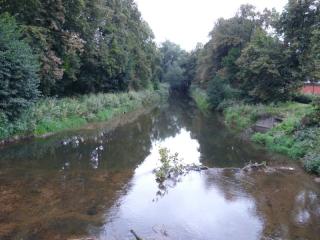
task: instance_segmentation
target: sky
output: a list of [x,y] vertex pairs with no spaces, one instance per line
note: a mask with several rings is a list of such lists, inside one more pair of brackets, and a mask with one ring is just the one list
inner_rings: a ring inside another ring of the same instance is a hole
[[208,41],[208,34],[212,29],[216,20],[221,17],[226,18],[233,17],[241,4],[249,3],[257,7],[258,10],[262,10],[265,8],[271,8],[275,7],[277,11],[281,11],[287,2],[287,0],[135,0],[142,14],[143,19],[147,21],[155,34],[156,40],[158,43],[169,40],[178,44],[187,51],[194,49],[198,42],[205,43]]

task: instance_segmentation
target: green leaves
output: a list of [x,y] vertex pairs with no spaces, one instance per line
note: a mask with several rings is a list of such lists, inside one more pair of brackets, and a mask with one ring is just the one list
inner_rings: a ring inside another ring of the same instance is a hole
[[277,39],[267,35],[267,33],[262,30],[257,30],[248,46],[243,50],[241,55],[237,62],[239,70],[237,75],[240,86],[247,98],[248,98],[256,102],[266,102],[287,100],[293,87],[294,79],[290,74],[290,70],[286,62],[286,56],[283,51],[281,44]]
[[[132,89],[138,90],[148,88],[153,85],[152,82],[158,81],[157,70],[159,56],[153,38],[153,34],[146,22],[141,19],[141,15],[134,1],[130,0],[109,1],[99,0],[33,0],[29,1],[23,0],[2,0],[0,12],[6,11],[17,17],[17,21],[23,25],[23,33],[34,52],[38,54],[41,63],[40,76],[41,81],[40,88],[43,94],[49,96],[56,95],[60,96],[82,94],[87,93],[125,91]],[[12,39],[8,32],[7,38]]]
[[189,87],[194,77],[195,73],[191,72],[195,70],[196,59],[194,53],[189,54],[185,51],[178,45],[169,41],[164,41],[160,47],[161,61],[161,66],[162,70],[161,81],[166,82],[170,84],[171,88],[175,89],[184,90],[188,90]]
[[285,9],[281,15],[279,20],[276,25],[279,34],[281,34],[288,49],[288,52],[291,58],[291,63],[296,69],[297,73],[301,79],[299,80],[304,81],[311,77],[312,77],[312,70],[310,70],[310,65],[312,61],[310,57],[312,45],[311,40],[313,31],[318,28],[319,19],[320,13],[320,4],[318,0],[308,0],[304,1],[298,0],[289,0],[289,1]]
[[25,41],[21,40],[20,30],[14,18],[9,16],[8,14],[0,15],[0,92],[0,108],[7,116],[11,120],[19,117],[22,112],[31,105],[32,105],[39,95],[38,87],[39,83],[38,73],[39,69],[39,64],[36,57],[33,54],[31,49]]

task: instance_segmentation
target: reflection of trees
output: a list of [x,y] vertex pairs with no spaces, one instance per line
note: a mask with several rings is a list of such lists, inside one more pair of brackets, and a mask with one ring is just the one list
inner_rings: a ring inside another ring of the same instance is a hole
[[249,197],[244,188],[240,177],[240,171],[237,169],[210,169],[210,170],[206,172],[206,180],[205,185],[206,183],[206,188],[209,189],[213,187],[219,190],[226,200],[230,201],[234,201],[238,200],[239,197]]
[[186,128],[192,121],[193,110],[188,104],[188,99],[180,99],[175,97],[169,98],[169,104],[167,108],[163,109],[156,114],[153,119],[154,125],[152,132],[152,139],[157,140],[162,140],[167,138],[176,136],[182,128]]
[[191,100],[186,97],[184,98],[172,98],[168,108],[164,111],[163,111],[154,119],[155,123],[153,131],[153,139],[163,139],[175,135],[180,132],[181,127],[191,132],[192,138],[197,139],[200,145],[201,161],[204,165],[216,167],[241,167],[250,161],[264,161],[265,154],[254,148],[252,144],[235,137],[225,126],[221,118],[218,114],[210,114],[206,116],[202,114],[190,104]]
[[90,167],[90,157],[96,148],[102,147],[103,151],[100,151],[99,158],[102,167],[110,167],[126,163],[132,167],[143,160],[148,155],[151,144],[150,134],[152,129],[152,123],[150,115],[145,115],[140,117],[137,121],[118,128],[105,131],[103,128],[98,131],[83,131],[59,134],[46,139],[39,139],[31,141],[28,143],[21,143],[0,149],[1,155],[0,164],[1,168],[18,167],[48,169],[60,169],[68,163],[69,168],[76,167],[84,169]]
[[[92,131],[76,132],[80,138],[79,144],[74,144],[78,138],[65,146],[61,143],[61,139],[70,139],[75,133],[64,133],[46,139],[23,143],[4,148],[0,152],[0,239],[7,235],[10,240],[18,234],[24,234],[33,238],[50,239],[57,232],[67,236],[73,233],[85,232],[88,226],[103,224],[105,210],[115,204],[120,194],[129,189],[128,183],[133,176],[135,167],[149,155],[152,142],[175,136],[184,128],[191,132],[192,136],[199,141],[202,163],[209,166],[226,167],[242,166],[245,162],[265,160],[265,156],[246,143],[236,139],[225,129],[218,116],[203,116],[183,100],[175,101],[163,110],[157,109],[146,115],[140,116],[137,120],[112,130],[101,129]],[[212,187],[218,188],[230,202],[240,197],[248,197],[256,202],[258,215],[265,220],[264,235],[274,238],[278,236],[285,239],[292,239],[296,236],[307,239],[318,239],[315,233],[319,233],[320,210],[319,190],[311,185],[304,185],[311,182],[304,174],[281,175],[277,174],[269,175],[264,174],[248,177],[242,176],[232,169],[226,170],[217,170],[206,175],[206,182],[208,189]],[[97,151],[97,169],[93,169],[90,161],[93,151]]]
[[263,239],[318,239],[320,230],[319,221],[320,223],[320,192],[318,187],[313,183],[309,177],[303,173],[280,173],[278,172],[270,174],[261,173],[252,173],[250,176],[241,174],[238,170],[226,169],[221,170],[210,170],[206,175],[206,184],[208,189],[213,188],[218,189],[224,196],[226,200],[233,201],[240,197],[245,197],[254,201],[256,206],[256,213],[264,222]]
[[[135,167],[143,161],[149,154],[153,141],[176,135],[183,125],[184,113],[178,106],[171,106],[168,111],[156,110],[149,114],[141,116],[135,121],[112,130],[84,131],[62,133],[46,139],[33,140],[28,143],[22,143],[3,148],[1,152],[0,165],[1,169],[0,176],[0,206],[8,204],[8,208],[0,210],[0,226],[0,238],[7,236],[12,239],[19,234],[46,239],[51,239],[56,232],[68,236],[74,232],[78,234],[86,231],[89,225],[103,224],[103,213],[118,199],[119,191],[129,182],[133,175]],[[91,161],[93,157],[97,164],[97,169],[93,169]],[[64,139],[66,144],[61,144]]]
[[[57,232],[61,235],[58,239],[64,239],[74,234],[85,234],[89,225],[103,225],[105,210],[112,206],[122,192],[127,190],[122,188],[127,185],[134,173],[135,167],[143,161],[149,154],[152,143],[150,137],[153,123],[149,114],[141,117],[135,122],[108,132],[103,132],[85,135],[72,140],[80,142],[76,144],[72,143],[65,145],[61,144],[61,137],[56,136],[45,140],[37,140],[27,144],[19,144],[4,148],[1,152],[0,167],[0,239],[10,239],[20,236],[32,239],[55,239]],[[98,149],[98,169],[93,169],[90,163],[92,152]],[[69,136],[62,139],[69,139]]]
[[85,171],[75,170],[61,173],[56,171],[46,171],[30,170],[28,173],[15,175],[11,172],[6,175],[1,175],[0,177],[9,180],[6,184],[1,181],[0,188],[0,239],[55,239],[59,235],[58,239],[65,239],[74,234],[87,234],[87,230],[88,226],[94,225],[98,226],[103,224],[104,216],[104,210],[112,205],[119,198],[119,192],[126,184],[132,176],[132,171],[124,171],[120,173],[110,172],[105,170],[91,171]]
[[217,167],[242,167],[246,163],[253,161],[261,162],[265,156],[262,152],[254,148],[253,145],[236,137],[226,128],[218,114],[213,114],[210,116],[206,117],[199,115],[193,118],[193,121],[190,127],[192,133],[195,138],[199,141],[200,145],[201,160],[203,164],[210,166]]
[[303,173],[289,174],[274,173],[273,175],[269,175],[261,174],[254,177],[255,186],[247,186],[249,193],[255,198],[259,215],[261,215],[265,221],[264,235],[271,237],[279,237],[282,239],[292,239],[296,238],[303,239],[316,239],[319,237],[320,229],[320,215],[319,211],[320,207],[320,190],[311,181],[310,177]]

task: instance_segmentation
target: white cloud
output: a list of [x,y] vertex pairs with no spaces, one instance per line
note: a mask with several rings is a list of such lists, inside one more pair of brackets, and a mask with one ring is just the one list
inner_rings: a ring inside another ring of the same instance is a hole
[[208,0],[136,0],[136,1],[144,19],[148,22],[155,34],[157,42],[168,40],[172,41],[180,45],[185,49],[190,50],[194,48],[198,42],[206,43],[208,34],[212,29],[216,20],[221,17],[228,18],[233,16],[241,4],[249,3],[255,6],[260,10],[262,10],[266,7],[270,9],[274,7],[280,12],[288,0]]

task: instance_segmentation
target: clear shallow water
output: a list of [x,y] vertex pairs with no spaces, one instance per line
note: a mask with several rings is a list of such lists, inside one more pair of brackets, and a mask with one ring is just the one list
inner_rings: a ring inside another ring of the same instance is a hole
[[[47,139],[21,143],[0,149],[0,239],[70,239],[82,237],[93,237],[99,239],[134,239],[131,229],[144,239],[320,239],[320,187],[298,167],[296,172],[277,172],[270,174],[255,173],[250,175],[244,175],[238,170],[247,163],[267,161],[271,165],[293,165],[284,158],[273,156],[254,146],[235,137],[224,126],[217,115],[204,116],[190,106],[187,101],[175,101],[168,106],[151,111],[115,129],[109,125],[93,125],[84,130],[66,132]],[[184,163],[201,163],[210,167],[208,171],[190,173],[177,181],[167,183],[164,188],[157,183],[153,171],[159,164],[159,147],[168,147],[173,153],[178,152]]]

